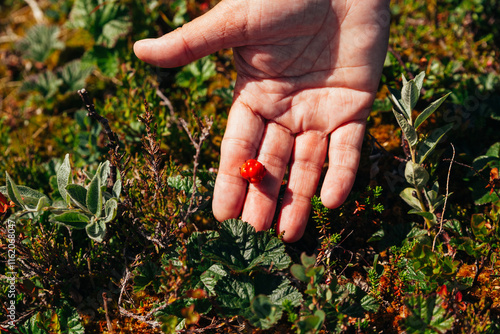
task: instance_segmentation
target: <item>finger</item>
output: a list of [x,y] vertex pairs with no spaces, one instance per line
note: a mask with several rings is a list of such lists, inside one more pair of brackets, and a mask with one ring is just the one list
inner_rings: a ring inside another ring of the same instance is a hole
[[347,197],[354,183],[358,166],[359,165],[360,153],[364,135],[366,122],[365,119],[348,123],[337,128],[331,135],[329,149],[329,164],[321,192],[321,198],[324,205],[329,208],[335,208],[341,205]]
[[308,219],[311,206],[311,199],[317,189],[323,165],[324,165],[328,143],[328,138],[318,132],[306,132],[296,136],[290,169],[289,180],[288,186],[284,196],[281,212],[278,222],[277,232],[281,234],[284,230],[283,240],[287,242],[293,242],[299,240],[303,235]]
[[267,124],[260,150],[257,157],[258,161],[264,164],[267,172],[265,178],[258,184],[249,184],[248,191],[245,201],[242,214],[242,220],[249,222],[258,231],[267,229],[271,226],[276,208],[277,199],[281,185],[290,157],[294,141],[294,137],[289,130],[273,122]]
[[222,1],[208,12],[179,28],[157,39],[147,39],[136,42],[134,46],[134,51],[138,58],[154,65],[164,67],[176,67],[185,65],[195,60],[215,52],[223,48],[238,46],[236,42],[243,39],[247,11],[245,8],[245,1]]
[[221,145],[221,156],[219,169],[214,190],[213,207],[213,214],[217,220],[222,221],[232,218],[236,218],[240,215],[243,205],[248,185],[247,181],[241,177],[239,169],[246,160],[255,158],[261,141],[264,129],[264,121],[250,110],[247,106],[235,100],[229,114],[227,126]]

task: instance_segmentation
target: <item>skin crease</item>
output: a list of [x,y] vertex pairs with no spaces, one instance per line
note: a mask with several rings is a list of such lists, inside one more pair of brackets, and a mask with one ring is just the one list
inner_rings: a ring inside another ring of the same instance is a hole
[[[280,186],[288,167],[288,182],[277,224],[278,233],[285,232],[283,238],[287,242],[297,241],[303,235],[311,208],[310,199],[316,192],[324,162],[328,156],[328,168],[321,190],[321,200],[326,207],[335,208],[344,202],[353,185],[359,161],[366,121],[377,90],[387,49],[389,29],[389,0],[336,1],[332,0],[303,0],[299,1],[279,0],[223,0],[210,11],[180,28],[160,38],[139,41],[134,46],[134,52],[142,60],[160,67],[175,67],[183,65],[224,48],[233,48],[235,64],[238,74],[226,131],[221,146],[221,159],[213,197],[213,214],[220,221],[241,216],[258,230],[269,229],[275,213]],[[259,184],[250,184],[240,176],[239,168],[247,159],[258,159],[267,168],[267,174]]]

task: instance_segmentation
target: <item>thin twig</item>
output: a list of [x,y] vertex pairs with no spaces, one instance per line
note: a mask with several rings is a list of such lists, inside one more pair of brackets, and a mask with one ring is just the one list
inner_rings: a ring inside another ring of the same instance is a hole
[[[106,146],[112,151],[111,154],[116,153],[119,146],[119,141],[117,136],[112,130],[109,125],[109,121],[104,117],[103,117],[96,112],[95,107],[90,98],[88,93],[84,87],[83,89],[79,90],[78,89],[78,93],[85,104],[87,111],[88,111],[87,116],[92,118],[100,123],[103,127],[106,134],[108,138],[109,142]],[[112,187],[116,181],[116,165],[111,164],[110,169],[110,173],[111,183],[108,187]]]
[[208,138],[213,121],[207,117],[205,117],[205,123],[204,125],[195,114],[195,118],[200,128],[201,132],[200,136],[196,139],[191,133],[188,128],[187,123],[183,118],[179,119],[180,122],[196,151],[194,156],[193,167],[193,175],[192,179],[193,185],[188,207],[183,216],[180,227],[182,227],[186,224],[189,217],[191,215],[197,211],[199,207],[192,207],[194,206],[196,190],[196,181],[197,171],[199,163],[199,159],[203,142]]
[[[481,169],[481,171],[478,170],[473,167],[466,164],[455,161],[453,162],[458,165],[469,168],[471,170],[482,179],[487,183],[489,183],[489,180],[482,175],[481,176],[481,172],[486,166]],[[500,198],[500,194],[497,189],[493,188],[492,188],[496,195]],[[450,161],[450,159],[442,159],[445,161]]]
[[455,154],[455,150],[454,146],[451,142],[450,145],[452,146],[453,152],[452,157],[450,161],[447,177],[446,190],[445,199],[442,212],[440,219],[440,227],[438,232],[434,238],[432,247],[432,251],[434,252],[435,246],[438,236],[442,233],[444,216],[449,195],[449,184],[451,172],[452,165],[453,165]]
[[111,321],[109,315],[107,299],[107,295],[106,292],[103,292],[102,295],[104,308],[105,312],[105,316],[107,324],[107,327],[110,334],[114,334],[115,333],[113,329]]
[[170,100],[163,94],[159,88],[157,88],[156,92],[158,96],[162,99],[164,106],[165,104],[168,108],[171,116],[175,118],[175,114],[173,106]]
[[404,69],[410,79],[414,79],[414,76],[410,71],[404,62],[399,54],[389,45],[388,47],[388,51],[395,57],[398,62]]

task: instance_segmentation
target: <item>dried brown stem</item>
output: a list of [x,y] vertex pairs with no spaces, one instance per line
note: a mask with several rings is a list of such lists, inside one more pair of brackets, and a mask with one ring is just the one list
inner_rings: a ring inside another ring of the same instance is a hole
[[201,131],[200,137],[193,136],[189,130],[187,123],[183,118],[179,120],[182,126],[188,135],[191,142],[195,149],[195,152],[193,164],[193,171],[192,182],[193,186],[190,199],[189,200],[189,204],[187,209],[184,213],[181,223],[181,228],[186,225],[188,218],[194,213],[198,210],[198,206],[195,206],[196,183],[196,179],[199,162],[200,155],[202,146],[204,141],[208,138],[212,124],[213,124],[213,120],[205,116],[204,124],[195,114],[194,116],[197,124]]

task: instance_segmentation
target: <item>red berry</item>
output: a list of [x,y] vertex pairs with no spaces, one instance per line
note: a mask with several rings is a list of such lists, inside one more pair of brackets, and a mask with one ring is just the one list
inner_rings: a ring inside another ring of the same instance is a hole
[[266,170],[263,164],[258,161],[254,159],[250,159],[245,162],[240,169],[240,173],[242,177],[249,181],[251,183],[257,183],[261,182],[264,177],[266,173]]

